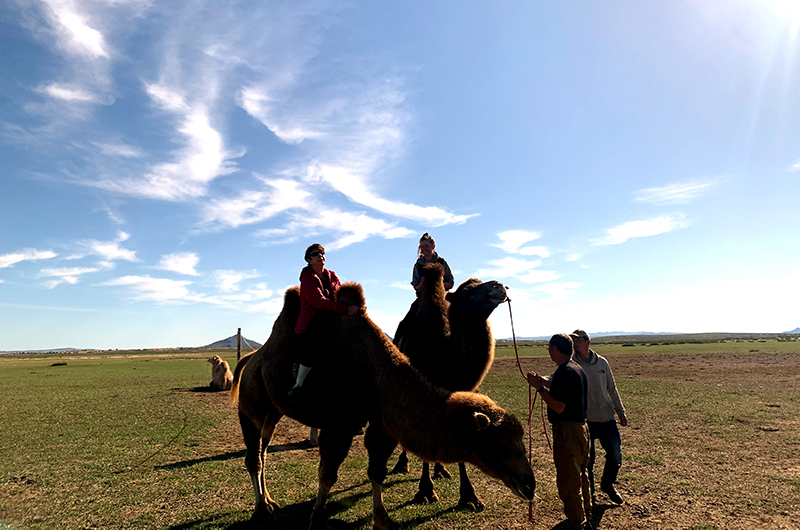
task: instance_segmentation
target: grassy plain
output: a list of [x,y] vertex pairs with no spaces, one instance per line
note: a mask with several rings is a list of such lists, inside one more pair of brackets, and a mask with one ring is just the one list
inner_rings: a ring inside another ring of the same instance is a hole
[[[204,361],[216,352],[234,365],[235,351],[184,350],[0,356],[0,404],[0,529],[102,528],[245,529],[252,507],[252,490],[243,466],[244,451],[235,411],[227,405],[227,393],[206,392],[211,366]],[[595,511],[598,528],[728,529],[733,528],[800,528],[800,438],[800,341],[759,341],[646,345],[598,344],[596,350],[610,360],[632,424],[622,431],[625,458],[619,486],[628,503],[616,508],[602,499]],[[408,504],[415,491],[419,462],[412,458],[412,474],[388,477],[385,502],[392,516],[406,528],[437,529],[482,528],[557,528],[563,518],[555,487],[554,470],[536,403],[530,432],[537,484],[533,523],[527,522],[527,503],[513,497],[505,487],[471,469],[476,488],[487,509],[477,514],[456,510],[458,480],[436,481],[441,502],[425,506]],[[316,488],[317,450],[306,444],[307,428],[284,418],[278,428],[268,460],[269,490],[282,505],[275,528],[306,528]],[[329,505],[333,529],[371,528],[371,503],[363,444],[359,436],[343,466]],[[524,421],[528,418],[528,389],[518,370],[512,349],[503,347],[481,390]],[[522,346],[521,370],[551,371],[552,366],[541,343]]]

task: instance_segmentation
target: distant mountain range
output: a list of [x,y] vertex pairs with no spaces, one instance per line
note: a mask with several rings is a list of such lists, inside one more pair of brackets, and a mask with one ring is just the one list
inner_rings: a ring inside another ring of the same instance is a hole
[[[645,336],[661,336],[700,335],[769,335],[800,334],[800,327],[793,330],[774,334],[764,333],[736,333],[716,332],[703,334],[691,333],[667,332],[625,332],[621,331],[603,332],[588,332],[591,338],[610,337]],[[516,337],[517,340],[549,340],[551,336],[522,337]],[[498,340],[512,340],[510,337]]]
[[[762,336],[796,334],[800,334],[800,326],[793,330],[780,333],[718,333],[692,334],[668,332],[623,332],[619,331],[607,332],[588,332],[592,338],[611,337],[658,336],[670,336],[674,337],[683,336],[718,336],[717,338],[724,336]],[[35,350],[18,350],[0,351],[0,354],[15,353],[59,353],[80,352],[101,351],[94,349],[69,348],[59,348]],[[227,338],[201,347],[210,349],[219,348],[235,348],[237,344],[237,336],[233,335]],[[242,349],[258,349],[263,345],[253,340],[242,337]],[[527,340],[549,340],[550,336],[528,336],[515,338],[520,341]],[[502,341],[511,340],[511,337],[497,339]],[[174,349],[172,348],[152,348],[156,349]]]
[[[201,347],[203,348],[218,348],[237,347],[237,334],[232,336],[215,342]],[[258,349],[263,345],[253,340],[247,339],[242,335],[242,347],[245,348]]]

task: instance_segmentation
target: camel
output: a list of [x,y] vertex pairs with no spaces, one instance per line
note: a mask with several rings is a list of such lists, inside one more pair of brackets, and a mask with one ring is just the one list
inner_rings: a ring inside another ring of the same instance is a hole
[[[505,286],[495,281],[483,283],[473,278],[462,283],[455,292],[446,293],[443,283],[443,266],[432,262],[422,269],[422,286],[419,292],[417,311],[412,321],[401,330],[400,325],[393,342],[407,355],[414,366],[433,384],[451,391],[476,391],[494,360],[494,343],[488,318],[495,308],[507,299]],[[477,496],[467,474],[465,465],[459,462],[460,486],[459,507],[481,511],[485,505]],[[422,503],[439,501],[430,476],[428,463],[423,463],[422,475],[414,502]],[[393,472],[408,472],[408,459],[403,451]],[[438,463],[434,466],[434,477],[449,477],[447,470]]]
[[299,290],[296,286],[286,291],[283,310],[275,321],[269,340],[256,352],[242,358],[235,368],[231,400],[237,404],[246,451],[245,463],[251,479],[255,497],[255,507],[251,521],[265,525],[273,516],[278,504],[267,492],[264,470],[267,448],[279,419],[285,414],[306,425],[320,428],[319,443],[319,487],[311,518],[310,529],[326,528],[325,504],[330,490],[337,480],[338,469],[348,453],[355,435],[368,423],[364,441],[369,460],[367,474],[372,486],[374,527],[383,530],[397,530],[401,526],[391,519],[383,503],[383,483],[387,474],[387,462],[398,442],[425,461],[444,462],[470,462],[489,476],[500,480],[517,496],[530,500],[534,495],[535,479],[525,454],[522,424],[486,396],[469,392],[451,392],[435,387],[421,376],[366,314],[362,289],[357,283],[345,283],[336,294],[339,302],[363,308],[357,315],[336,315],[324,359],[311,370],[304,384],[306,395],[301,403],[291,404],[287,395],[294,382],[292,374],[293,355],[290,349],[290,339],[299,311]]
[[216,355],[208,359],[208,362],[212,364],[212,380],[210,384],[211,389],[216,390],[230,390],[233,384],[233,374],[231,371],[227,362],[223,360],[217,355]]

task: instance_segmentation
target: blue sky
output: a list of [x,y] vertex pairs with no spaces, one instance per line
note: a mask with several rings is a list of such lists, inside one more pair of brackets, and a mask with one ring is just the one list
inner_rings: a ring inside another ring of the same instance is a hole
[[[370,317],[391,334],[414,297],[409,285],[418,236],[429,231],[460,282],[472,276],[509,285],[517,335],[538,336],[562,331],[781,332],[800,326],[798,266],[800,259],[800,90],[798,46],[800,7],[792,1],[536,2],[156,2],[140,0],[12,0],[0,6],[0,350],[65,347],[118,348],[197,346],[243,331],[249,339],[266,340],[287,287],[297,283],[305,247],[318,241],[328,249],[328,268],[364,286]],[[491,318],[496,337],[510,337],[508,309],[502,305]]]

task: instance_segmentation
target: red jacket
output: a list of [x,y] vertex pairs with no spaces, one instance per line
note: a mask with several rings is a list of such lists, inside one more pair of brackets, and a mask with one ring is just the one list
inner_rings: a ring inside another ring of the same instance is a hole
[[322,280],[309,265],[301,271],[300,280],[300,289],[301,307],[299,316],[294,333],[304,333],[308,325],[318,310],[342,313],[347,313],[347,306],[337,302],[333,299],[341,284],[341,282],[333,270],[323,269],[323,275],[326,275],[331,287],[330,291],[324,288]]

